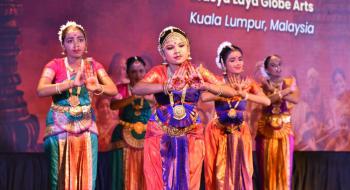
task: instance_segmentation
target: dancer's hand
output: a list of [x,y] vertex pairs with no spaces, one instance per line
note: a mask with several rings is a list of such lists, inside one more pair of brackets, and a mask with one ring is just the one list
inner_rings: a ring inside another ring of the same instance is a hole
[[73,87],[83,86],[81,85],[83,85],[85,81],[83,80],[85,80],[83,74],[82,76],[82,71],[79,70],[77,73],[73,82]]
[[185,67],[180,67],[174,74],[171,79],[169,79],[167,86],[167,90],[170,91],[175,89],[177,90],[181,90],[185,87],[186,83],[186,72],[184,68]]
[[200,73],[191,65],[190,66],[189,64],[187,73],[188,77],[188,82],[190,87],[200,90],[206,90],[207,88],[207,83],[206,85]]
[[96,76],[92,76],[92,77],[87,78],[85,84],[86,84],[86,88],[90,91],[92,92],[99,91],[102,89],[101,84],[99,84],[99,82]]
[[275,90],[275,88],[269,83],[267,79],[263,79],[261,82],[263,87],[270,92],[272,92],[272,94]]

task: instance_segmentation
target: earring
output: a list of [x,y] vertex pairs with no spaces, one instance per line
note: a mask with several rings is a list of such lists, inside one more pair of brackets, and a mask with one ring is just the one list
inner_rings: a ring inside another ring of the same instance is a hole
[[188,61],[192,60],[192,58],[190,54],[189,55],[187,59]]
[[220,63],[221,61],[222,72],[223,70],[223,75],[226,76],[227,74],[225,65],[223,60],[221,57],[220,61],[221,59]]
[[87,47],[84,52],[87,54],[88,52]]
[[63,52],[62,50],[61,55],[63,55],[64,57],[65,54],[64,50]]
[[162,63],[162,65],[167,65],[168,63],[167,64],[166,59],[164,59]]
[[226,68],[227,67],[223,67],[223,75],[226,76],[227,75]]

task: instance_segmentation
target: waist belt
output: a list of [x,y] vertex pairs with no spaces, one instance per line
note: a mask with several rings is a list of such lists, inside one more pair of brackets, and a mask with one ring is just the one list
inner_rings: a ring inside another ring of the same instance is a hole
[[51,106],[51,110],[52,109],[55,111],[63,113],[68,113],[73,116],[78,116],[82,114],[90,113],[91,111],[91,105],[81,106],[74,106],[76,107],[68,106],[61,106],[56,104],[52,104]]
[[130,130],[134,130],[136,133],[140,134],[144,132],[147,128],[147,124],[145,124],[141,122],[132,123],[121,120],[120,121],[119,123],[125,128]]

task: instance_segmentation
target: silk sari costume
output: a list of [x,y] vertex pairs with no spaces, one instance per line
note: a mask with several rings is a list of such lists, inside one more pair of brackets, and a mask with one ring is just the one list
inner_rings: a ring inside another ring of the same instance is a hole
[[[258,129],[256,139],[256,151],[258,160],[259,174],[261,185],[260,189],[267,190],[286,190],[291,189],[293,155],[294,147],[294,136],[291,123],[291,114],[293,105],[285,100],[281,100],[276,102],[267,107],[264,107],[262,111],[262,116],[258,123]],[[282,86],[282,90],[293,85],[295,79],[291,77],[283,78]],[[263,86],[263,90],[267,96],[273,94]]]
[[[157,104],[156,111],[151,117],[147,127],[144,148],[144,171],[146,179],[146,184],[148,189],[161,190],[159,189],[172,190],[178,189],[185,190],[194,190],[199,189],[202,167],[204,156],[204,142],[203,127],[200,122],[196,108],[200,95],[200,91],[190,87],[181,91],[173,90],[173,98],[175,107],[181,104],[185,109],[185,117],[175,119],[174,108],[171,104],[169,96],[163,92],[154,94]],[[152,68],[145,76],[142,82],[155,83],[162,84],[168,80],[167,66],[161,65]],[[206,82],[216,84],[220,83],[212,73],[200,66],[197,71]]]
[[[45,151],[49,157],[50,171],[50,189],[78,189],[80,190],[95,189],[95,185],[97,168],[98,130],[95,122],[96,120],[94,111],[91,107],[91,96],[84,84],[80,89],[77,87],[71,90],[64,91],[60,94],[52,95],[52,104],[46,118],[46,130],[44,140]],[[68,72],[65,66],[64,57],[50,61],[45,67],[45,71],[51,73],[53,79],[53,83],[59,83],[70,78],[74,81],[75,74]],[[103,66],[99,63],[89,58],[89,61],[85,60],[81,63],[84,65],[83,73],[89,72],[95,74],[98,72],[105,72]],[[73,106],[69,98],[76,95],[79,99],[78,104]]]
[[[145,178],[143,172],[143,161],[144,153],[143,149],[144,145],[144,139],[146,131],[147,123],[151,115],[151,106],[147,100],[135,99],[133,104],[130,104],[120,110],[119,114],[120,122],[113,131],[112,140],[113,148],[111,169],[112,167],[112,189],[137,190],[146,189]],[[129,84],[119,84],[117,88],[123,99],[131,96]],[[143,105],[138,107],[134,105]]]
[[[247,104],[247,100],[242,99],[241,96],[235,96],[231,98],[223,98],[215,101],[215,108],[217,117],[210,122],[205,130],[205,138],[206,152],[204,164],[205,172],[205,188],[208,190],[228,190],[232,189],[243,190],[253,190],[253,185],[252,181],[253,169],[252,144],[252,139],[249,127],[245,121],[245,112]],[[255,94],[261,89],[252,81],[248,88],[249,93]]]

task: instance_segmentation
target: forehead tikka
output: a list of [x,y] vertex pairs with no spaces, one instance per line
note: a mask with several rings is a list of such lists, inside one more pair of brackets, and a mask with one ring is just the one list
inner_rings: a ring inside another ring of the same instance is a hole
[[173,39],[177,38],[181,40],[184,40],[188,45],[188,39],[183,35],[182,34],[175,31],[173,32],[172,32],[166,36],[162,44],[160,45],[163,46],[169,39]]

